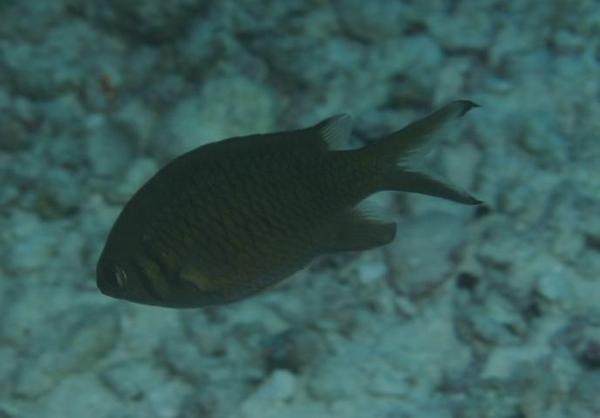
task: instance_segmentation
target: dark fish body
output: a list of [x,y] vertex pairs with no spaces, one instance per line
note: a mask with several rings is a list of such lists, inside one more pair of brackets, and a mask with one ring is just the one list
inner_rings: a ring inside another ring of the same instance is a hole
[[141,303],[172,307],[196,307],[237,301],[275,284],[300,269],[320,254],[373,248],[390,242],[395,236],[396,224],[369,219],[353,208],[362,200],[379,190],[401,190],[428,194],[468,204],[480,203],[463,191],[440,180],[412,169],[407,162],[431,143],[431,134],[444,123],[463,114],[475,105],[467,101],[457,101],[370,146],[356,150],[333,150],[331,144],[349,136],[352,120],[346,114],[330,118],[310,128],[287,132],[232,138],[200,147],[173,160],[150,179],[127,203],[111,230],[97,268],[97,285],[107,295]]

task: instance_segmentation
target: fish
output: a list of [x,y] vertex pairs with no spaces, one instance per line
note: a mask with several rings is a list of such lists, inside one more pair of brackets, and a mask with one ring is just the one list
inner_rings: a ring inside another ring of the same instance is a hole
[[482,203],[466,191],[423,168],[423,159],[438,143],[442,128],[479,105],[469,100],[456,100],[399,130],[359,148],[343,149],[352,133],[353,119],[349,114],[335,115],[307,128],[281,132],[235,137],[203,145],[175,158],[148,180],[127,202],[111,228],[97,264],[96,281],[98,289],[107,296],[142,304],[176,308],[196,308],[239,301],[272,287],[305,267],[321,255],[373,249],[390,243],[396,237],[396,223],[368,215],[359,205],[367,197],[379,191],[397,191],[424,194],[467,205],[478,205]]

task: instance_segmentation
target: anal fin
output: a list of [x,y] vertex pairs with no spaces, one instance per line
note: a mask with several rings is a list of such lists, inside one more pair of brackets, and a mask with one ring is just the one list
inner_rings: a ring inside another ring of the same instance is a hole
[[357,211],[353,210],[341,217],[335,225],[330,241],[326,243],[325,252],[329,253],[347,251],[356,251],[369,249],[388,244],[394,239],[396,232],[396,224],[392,222],[384,222],[371,219]]

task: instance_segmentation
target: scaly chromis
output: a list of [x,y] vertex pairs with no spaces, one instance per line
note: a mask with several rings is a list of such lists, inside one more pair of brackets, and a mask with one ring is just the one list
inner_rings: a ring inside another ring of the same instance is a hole
[[418,168],[422,158],[435,144],[438,131],[450,121],[462,116],[477,105],[467,99],[450,103],[431,114],[360,149],[340,150],[334,146],[344,142],[351,134],[352,118],[345,114],[334,116],[308,128],[283,132],[236,137],[202,146],[180,156],[163,167],[139,189],[127,203],[113,225],[97,265],[97,287],[106,295],[138,303],[178,308],[188,308],[227,303],[243,299],[272,286],[301,269],[317,256],[339,252],[365,250],[388,244],[396,236],[396,224],[367,216],[355,207],[365,198],[379,191],[401,191],[425,194],[469,205],[482,203],[465,191]]

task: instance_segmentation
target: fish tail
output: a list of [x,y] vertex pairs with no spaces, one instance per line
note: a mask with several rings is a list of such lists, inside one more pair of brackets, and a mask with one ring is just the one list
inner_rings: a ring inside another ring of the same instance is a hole
[[438,143],[441,129],[451,121],[463,116],[470,110],[480,105],[468,100],[458,100],[450,103],[427,116],[391,134],[369,147],[371,152],[375,153],[377,158],[385,164],[389,164],[390,168],[384,177],[380,190],[389,190],[411,192],[435,196],[460,203],[474,205],[482,203],[464,190],[445,181],[438,176],[424,172],[417,168],[423,157],[431,151]]

